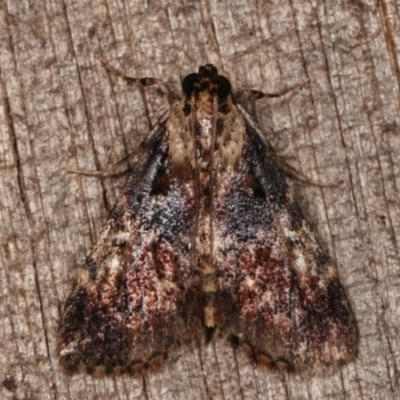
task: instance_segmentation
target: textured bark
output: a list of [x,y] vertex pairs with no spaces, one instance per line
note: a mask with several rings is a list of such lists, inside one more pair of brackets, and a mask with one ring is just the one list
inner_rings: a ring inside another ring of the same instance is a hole
[[[135,399],[220,399],[395,398],[399,396],[398,379],[400,359],[399,323],[400,283],[399,244],[400,230],[400,170],[399,88],[400,20],[399,5],[392,1],[304,0],[243,2],[238,0],[182,3],[158,0],[146,3],[126,0],[36,0],[29,2],[0,0],[0,292],[0,397],[6,399]],[[227,342],[219,338],[207,345],[183,345],[172,352],[161,372],[145,374],[142,378],[115,375],[99,377],[82,374],[68,376],[59,369],[55,338],[62,308],[73,281],[75,268],[91,248],[126,177],[97,178],[68,174],[67,169],[97,170],[107,168],[134,150],[169,103],[157,90],[137,88],[108,73],[94,55],[98,53],[128,75],[161,77],[178,93],[181,78],[209,61],[233,82],[234,89],[256,89],[272,92],[309,79],[309,84],[283,98],[259,101],[255,108],[258,119],[276,150],[307,177],[326,182],[344,179],[340,187],[323,189],[294,182],[295,193],[326,252],[335,260],[359,325],[359,356],[355,362],[313,376],[274,374],[253,365],[240,349],[236,350]]]

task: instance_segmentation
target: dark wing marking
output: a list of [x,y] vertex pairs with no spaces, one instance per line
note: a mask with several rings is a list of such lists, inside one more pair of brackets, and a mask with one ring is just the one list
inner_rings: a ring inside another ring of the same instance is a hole
[[110,367],[117,365],[125,366],[136,361],[145,361],[165,351],[169,345],[180,337],[199,313],[195,308],[199,294],[198,273],[192,259],[191,243],[193,222],[195,211],[194,191],[189,178],[186,183],[174,175],[170,153],[170,139],[166,121],[160,124],[146,144],[139,162],[134,169],[94,247],[83,266],[79,269],[77,283],[66,304],[58,336],[61,361],[68,366],[83,364],[89,366],[105,365]]
[[226,328],[257,351],[265,354],[273,360],[285,360],[292,364],[335,361],[350,358],[354,355],[356,343],[355,322],[347,299],[338,278],[337,271],[328,258],[324,256],[277,166],[255,128],[251,126],[248,117],[244,115],[244,127],[243,152],[237,169],[227,169],[219,173],[215,201],[215,226],[216,260],[219,275],[220,297],[220,315]]

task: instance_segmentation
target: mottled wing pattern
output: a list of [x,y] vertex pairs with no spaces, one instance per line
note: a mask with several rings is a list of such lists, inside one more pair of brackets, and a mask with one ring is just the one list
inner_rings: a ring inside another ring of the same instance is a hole
[[143,362],[165,352],[169,345],[181,337],[199,313],[196,307],[200,293],[198,275],[192,254],[193,221],[195,213],[193,183],[190,164],[178,174],[176,170],[180,166],[173,162],[170,155],[171,147],[179,145],[181,137],[190,129],[182,123],[178,139],[173,128],[173,115],[160,123],[144,146],[143,152],[109,218],[94,248],[83,266],[79,268],[77,283],[66,303],[58,337],[61,361],[67,366],[85,365],[126,366],[136,361]]
[[58,336],[61,362],[69,366],[128,366],[136,362],[143,363],[162,353],[187,333],[218,330],[237,337],[252,348],[256,356],[264,355],[273,362],[282,361],[292,364],[326,363],[350,359],[355,355],[357,335],[353,316],[335,268],[319,247],[275,162],[268,145],[262,140],[256,125],[241,108],[232,102],[230,81],[219,74],[213,64],[199,67],[199,74],[189,74],[182,82],[185,97],[176,103],[158,125],[143,146],[143,152],[90,255],[78,272],[77,283],[66,304]]
[[236,139],[236,145],[241,142],[242,153],[235,168],[221,168],[218,175],[215,200],[215,255],[218,272],[220,317],[223,326],[257,352],[263,354],[275,362],[280,360],[295,364],[322,362],[331,362],[348,359],[355,355],[356,337],[355,325],[349,304],[338,278],[337,271],[328,258],[324,256],[274,160],[249,117],[242,111],[241,125],[242,139]]

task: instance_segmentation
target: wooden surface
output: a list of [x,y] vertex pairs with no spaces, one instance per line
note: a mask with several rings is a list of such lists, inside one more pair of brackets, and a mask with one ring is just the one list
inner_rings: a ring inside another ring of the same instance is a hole
[[[0,0],[0,383],[1,399],[400,399],[398,380],[400,357],[399,327],[400,291],[399,239],[400,235],[400,147],[399,106],[400,4],[390,0],[375,1],[327,0],[221,1],[197,2],[113,0]],[[141,90],[109,74],[94,56],[97,52],[128,75],[161,77],[179,94],[181,79],[204,63],[213,62],[232,82],[235,89],[256,89],[272,92],[309,79],[309,85],[278,100],[260,100],[255,109],[259,121],[276,150],[306,176],[326,182],[343,179],[342,187],[322,189],[293,182],[294,191],[323,248],[337,263],[341,280],[351,301],[360,334],[358,360],[316,376],[273,374],[255,366],[237,349],[218,339],[209,345],[182,346],[172,353],[161,373],[149,373],[139,379],[115,375],[100,378],[83,374],[67,376],[59,368],[56,347],[56,333],[63,305],[71,289],[75,268],[90,250],[126,178],[101,179],[67,174],[68,169],[96,170],[106,168],[133,151],[169,103],[154,89]]]

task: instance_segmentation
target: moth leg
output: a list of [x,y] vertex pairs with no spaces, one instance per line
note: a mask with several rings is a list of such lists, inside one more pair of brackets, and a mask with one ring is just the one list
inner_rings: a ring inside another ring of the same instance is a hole
[[283,158],[273,151],[271,154],[272,157],[276,163],[285,174],[286,175],[301,182],[305,183],[312,186],[329,188],[327,187],[337,187],[343,184],[344,180],[339,180],[332,182],[327,183],[313,180],[305,176],[287,163]]
[[82,175],[87,176],[92,176],[111,177],[115,177],[123,175],[130,171],[131,168],[127,168],[123,171],[117,172],[117,170],[120,166],[125,164],[132,158],[138,155],[138,151],[136,151],[129,154],[109,168],[96,171],[78,170],[70,169],[72,170],[67,170],[67,173]]
[[[149,86],[158,86],[167,98],[170,105],[176,99],[166,84],[162,80],[155,78],[148,77],[140,78],[135,78],[127,76],[123,73],[111,65],[97,54],[94,55],[103,65],[107,70],[116,75],[123,78],[129,83],[138,84],[144,87]],[[129,172],[130,168],[129,168],[124,171],[120,172],[115,171],[122,165],[127,163],[131,158],[135,159],[138,154],[136,151],[129,154],[115,164],[109,168],[96,171],[78,170],[72,169],[67,171],[67,173],[70,173],[87,176],[99,176],[104,177],[115,176],[119,176]]]
[[[339,180],[332,182],[327,183],[323,182],[315,181],[305,176],[291,166],[285,161],[283,157],[279,156],[268,142],[263,139],[271,154],[275,161],[284,173],[288,176],[301,182],[303,182],[309,185],[320,187],[335,187],[340,186],[343,182],[343,180]],[[241,93],[237,101],[241,103],[251,98],[253,101],[258,100],[265,97],[270,98],[278,98],[283,96],[295,90],[299,90],[300,89],[309,82],[308,80],[301,83],[288,87],[277,93],[265,93],[261,91],[255,90],[247,90]]]
[[172,104],[177,99],[167,86],[165,82],[160,79],[151,77],[136,78],[128,76],[111,65],[105,60],[96,54],[95,57],[104,65],[105,69],[118,76],[126,80],[128,83],[140,85],[144,87],[151,86],[158,86],[161,90],[163,94],[167,97],[169,104]]

